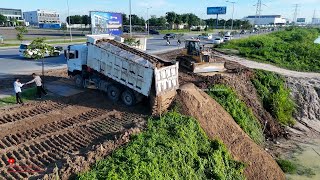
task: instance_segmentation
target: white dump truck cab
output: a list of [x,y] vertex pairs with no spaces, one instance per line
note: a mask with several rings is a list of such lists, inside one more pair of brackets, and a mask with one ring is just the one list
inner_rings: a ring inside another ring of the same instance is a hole
[[87,63],[87,59],[88,47],[86,44],[83,44],[79,45],[69,45],[67,50],[65,50],[65,56],[67,60],[68,72],[69,75],[74,75],[75,73],[79,73],[82,71],[83,65],[84,67]]

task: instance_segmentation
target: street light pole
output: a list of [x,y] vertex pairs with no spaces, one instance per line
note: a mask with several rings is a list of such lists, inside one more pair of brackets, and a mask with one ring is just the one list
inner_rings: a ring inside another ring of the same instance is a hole
[[233,26],[234,16],[234,6],[236,2],[232,1],[227,1],[225,2],[232,3],[233,4],[232,17],[232,21],[231,30],[233,30]]
[[71,27],[70,18],[71,20],[70,15],[70,11],[69,4],[69,0],[67,0],[68,14],[68,22],[70,34],[70,40],[72,43],[72,34]]
[[149,23],[149,19],[150,21],[149,16],[149,9],[153,8],[152,7],[148,7],[147,10],[147,22],[148,20],[147,27],[147,34],[149,38],[149,30],[150,32]]
[[132,6],[131,5],[131,0],[129,0],[129,12],[130,16],[129,14],[130,18],[129,16],[130,26],[130,37],[132,37],[132,19],[131,15],[132,17],[131,10]]

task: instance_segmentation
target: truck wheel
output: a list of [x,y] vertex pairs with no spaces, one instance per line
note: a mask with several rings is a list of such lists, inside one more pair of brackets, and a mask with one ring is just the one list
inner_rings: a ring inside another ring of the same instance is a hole
[[109,99],[115,102],[117,102],[119,100],[120,96],[120,94],[121,94],[119,89],[118,87],[114,85],[110,85],[108,88],[107,93]]
[[134,93],[130,90],[126,90],[122,93],[121,98],[124,104],[128,106],[132,106],[136,104],[136,99]]
[[84,83],[83,79],[81,75],[76,75],[74,78],[75,82],[75,86],[79,88],[84,88],[84,84],[82,83]]

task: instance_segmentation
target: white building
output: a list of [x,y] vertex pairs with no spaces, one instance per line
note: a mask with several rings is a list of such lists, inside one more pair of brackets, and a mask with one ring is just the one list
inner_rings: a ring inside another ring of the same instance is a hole
[[14,26],[17,25],[15,21],[21,22],[21,23],[25,22],[23,20],[22,13],[21,9],[12,9],[4,8],[0,8],[0,14],[6,17],[8,22],[9,27],[10,26]]
[[248,16],[244,18],[244,20],[248,20],[252,25],[285,25],[287,21],[287,20],[280,15],[261,15],[257,17],[258,16],[252,15],[254,16]]
[[312,18],[312,24],[316,25],[320,25],[320,18]]
[[23,14],[25,21],[30,23],[30,25],[33,25],[38,26],[41,24],[61,24],[60,17],[60,16],[57,12],[53,11],[39,10],[39,9],[35,11],[24,12]]

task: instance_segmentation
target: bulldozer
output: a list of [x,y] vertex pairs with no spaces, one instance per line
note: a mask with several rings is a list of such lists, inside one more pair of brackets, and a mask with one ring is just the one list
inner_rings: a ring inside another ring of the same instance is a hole
[[194,39],[189,39],[185,40],[185,47],[182,52],[177,58],[177,62],[178,60],[180,65],[181,66],[195,73],[199,73],[218,72],[223,72],[227,70],[225,67],[225,63],[223,62],[217,62],[213,55],[211,48],[203,46],[200,45],[200,40]]

